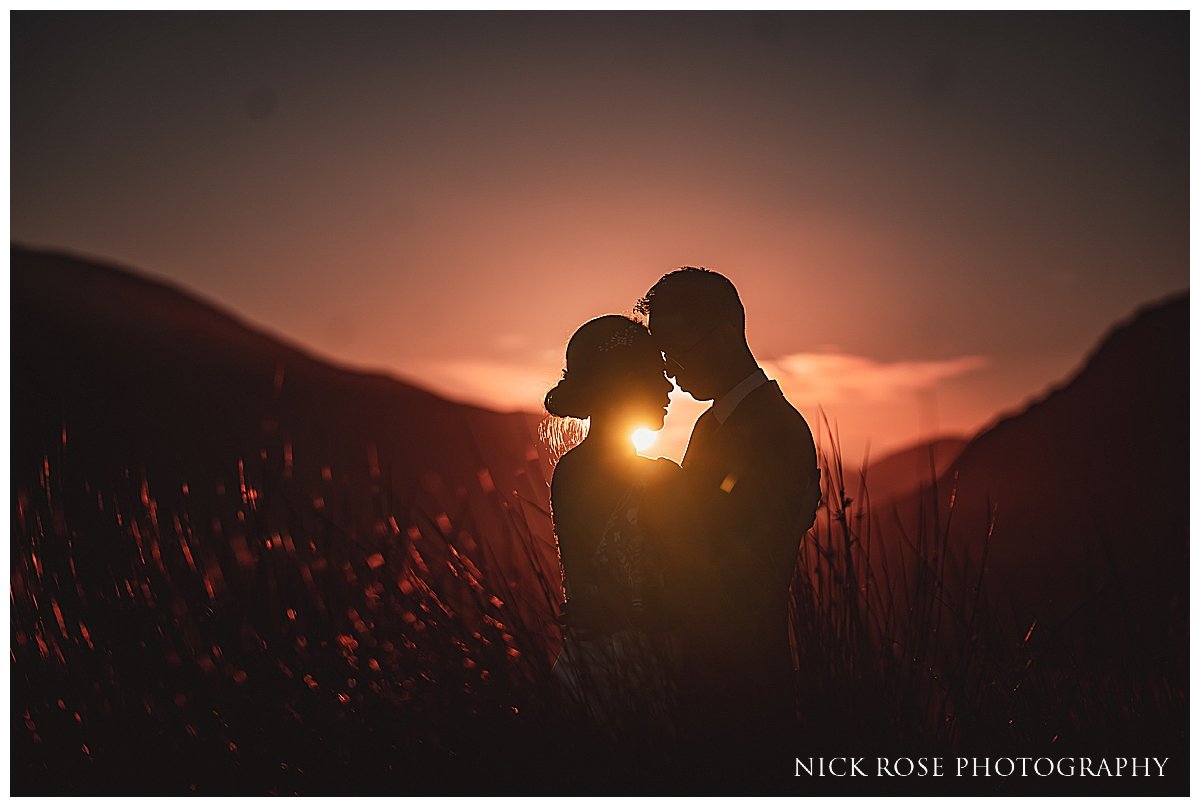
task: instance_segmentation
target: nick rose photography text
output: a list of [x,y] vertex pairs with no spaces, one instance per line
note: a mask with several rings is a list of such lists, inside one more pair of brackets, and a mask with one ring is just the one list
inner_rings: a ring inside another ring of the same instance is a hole
[[974,777],[980,776],[1017,777],[1080,776],[1117,777],[1126,776],[1163,777],[1170,757],[1060,757],[955,757],[949,761],[944,757],[877,757],[870,761],[865,757],[796,757],[795,762],[795,776],[861,777],[866,776],[894,777],[923,776],[938,777],[947,776]]

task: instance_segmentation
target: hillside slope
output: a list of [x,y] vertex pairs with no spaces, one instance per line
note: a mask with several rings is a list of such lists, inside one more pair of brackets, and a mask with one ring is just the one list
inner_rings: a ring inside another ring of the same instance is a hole
[[[1072,378],[1017,414],[1000,420],[970,441],[938,481],[937,504],[943,528],[952,491],[955,503],[949,533],[949,544],[971,580],[982,557],[984,537],[993,516],[995,525],[987,550],[986,586],[990,594],[1012,602],[1020,619],[1057,621],[1080,618],[1127,620],[1127,625],[1167,629],[1164,640],[1187,640],[1179,631],[1186,623],[1189,546],[1189,299],[1181,294],[1140,310],[1128,321],[1114,328]],[[912,498],[896,506],[899,523],[915,524],[921,511],[932,529],[932,501]]]
[[[15,490],[45,487],[68,503],[88,490],[105,495],[145,481],[147,493],[164,513],[207,511],[246,520],[252,509],[261,529],[282,530],[289,524],[315,519],[334,535],[321,550],[360,566],[378,553],[399,574],[415,562],[409,545],[425,536],[418,550],[432,583],[464,610],[474,610],[464,584],[446,565],[459,563],[450,550],[462,552],[494,587],[555,585],[558,559],[548,519],[548,467],[539,449],[535,418],[525,414],[501,414],[447,400],[395,379],[333,367],[170,286],[98,262],[12,247],[12,464]],[[84,544],[106,570],[124,548]],[[529,590],[530,617],[549,619],[541,591]],[[198,537],[227,553],[227,537],[198,530]],[[520,543],[513,538],[514,523],[524,533]]]

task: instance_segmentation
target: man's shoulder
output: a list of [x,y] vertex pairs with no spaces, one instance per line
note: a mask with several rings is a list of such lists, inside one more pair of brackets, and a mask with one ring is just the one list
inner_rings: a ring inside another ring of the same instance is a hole
[[810,428],[801,413],[787,401],[775,382],[769,382],[756,390],[740,404],[722,428],[724,437],[714,449],[722,464],[737,469],[757,468],[781,476],[794,473],[808,474],[818,463],[816,448]]
[[785,440],[793,438],[812,443],[811,430],[805,418],[786,398],[776,381],[769,381],[750,393],[732,413],[726,426],[748,435],[758,435],[766,439]]

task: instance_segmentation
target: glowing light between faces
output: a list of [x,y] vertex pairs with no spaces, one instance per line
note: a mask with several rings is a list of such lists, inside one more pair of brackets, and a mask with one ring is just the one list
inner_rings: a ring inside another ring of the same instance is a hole
[[639,453],[649,449],[656,441],[658,437],[658,432],[645,428],[638,428],[632,432],[631,439],[635,447]]

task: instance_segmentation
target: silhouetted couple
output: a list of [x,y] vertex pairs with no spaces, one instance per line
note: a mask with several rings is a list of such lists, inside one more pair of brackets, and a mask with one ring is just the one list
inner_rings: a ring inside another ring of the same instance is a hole
[[[559,679],[620,742],[676,743],[698,778],[743,780],[746,773],[791,771],[795,719],[792,658],[788,630],[789,589],[800,540],[812,524],[819,499],[819,474],[810,427],[758,365],[745,340],[745,310],[731,281],[717,273],[689,266],[663,276],[637,305],[649,327],[622,315],[603,316],[583,324],[569,341],[563,378],[544,398],[550,415],[589,420],[586,436],[557,462],[552,483],[552,506],[566,589],[564,647],[554,669]],[[634,428],[662,429],[672,387],[669,377],[696,399],[714,402],[695,424],[682,464],[639,457],[630,438]]]

